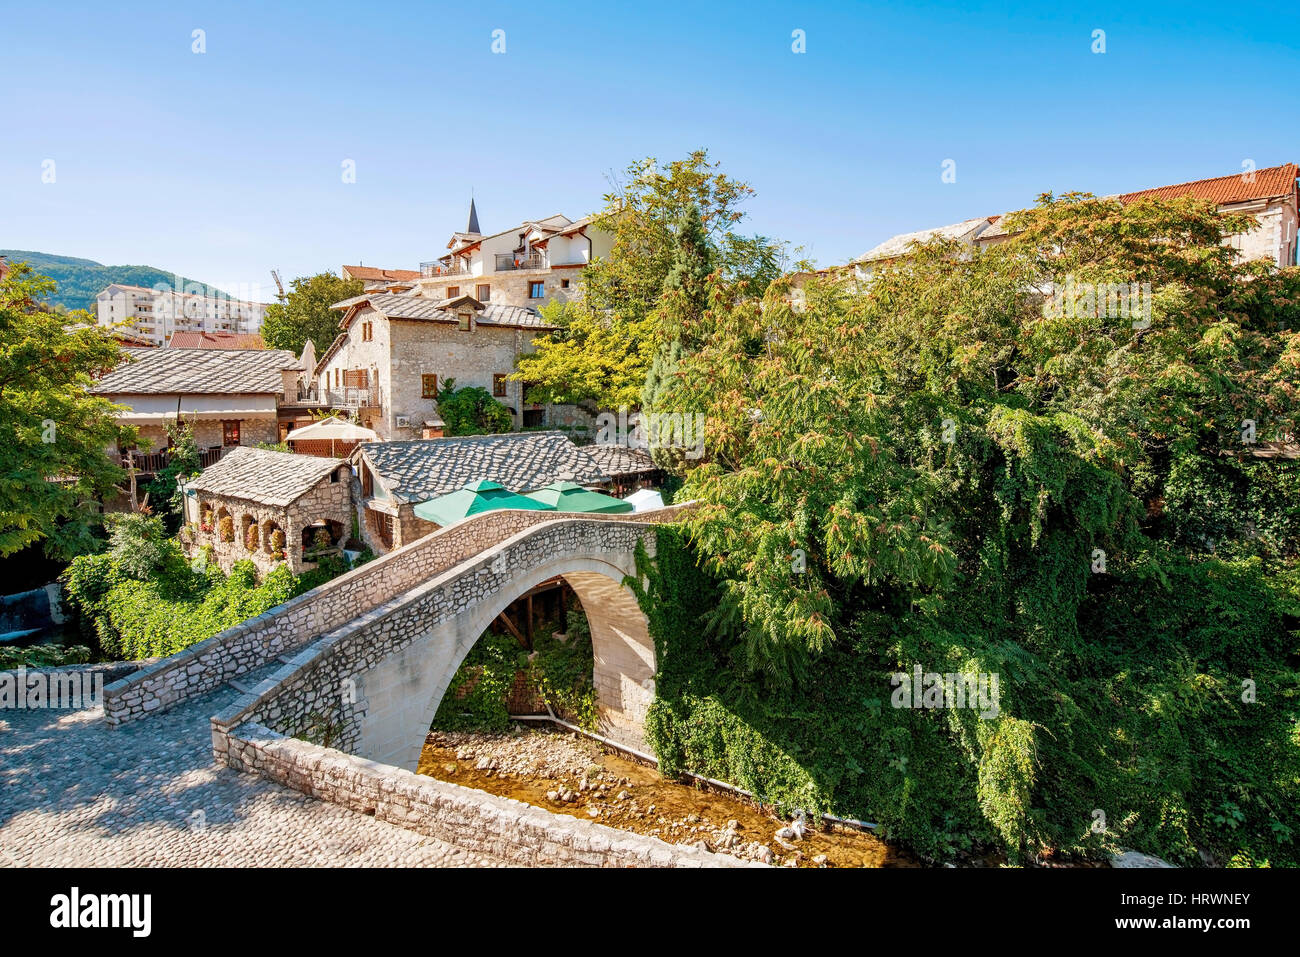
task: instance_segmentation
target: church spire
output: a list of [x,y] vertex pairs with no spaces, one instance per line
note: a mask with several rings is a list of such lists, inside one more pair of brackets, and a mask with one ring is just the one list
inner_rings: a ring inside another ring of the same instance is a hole
[[480,229],[474,200],[472,197],[469,211],[468,222],[466,232],[472,234],[480,234]]

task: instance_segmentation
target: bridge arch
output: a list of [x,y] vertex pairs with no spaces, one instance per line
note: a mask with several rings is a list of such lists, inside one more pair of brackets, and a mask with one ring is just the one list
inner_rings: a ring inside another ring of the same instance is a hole
[[484,631],[516,598],[545,581],[561,576],[573,588],[588,618],[594,652],[594,682],[601,733],[628,744],[643,747],[642,729],[645,713],[654,697],[655,654],[646,619],[631,591],[623,583],[624,577],[636,575],[634,552],[625,545],[618,549],[555,555],[540,563],[512,569],[508,579],[456,614],[434,623],[420,636],[375,663],[357,679],[358,708],[363,714],[354,753],[369,759],[411,770],[416,769],[429,727],[457,669]]

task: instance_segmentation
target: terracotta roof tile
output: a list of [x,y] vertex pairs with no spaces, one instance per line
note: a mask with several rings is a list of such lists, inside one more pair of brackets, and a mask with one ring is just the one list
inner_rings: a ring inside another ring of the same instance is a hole
[[401,280],[411,280],[420,278],[421,274],[418,270],[385,269],[374,267],[368,267],[352,265],[346,265],[342,267],[352,278],[368,281]]
[[1187,196],[1208,200],[1218,205],[1224,205],[1291,195],[1296,190],[1296,180],[1300,170],[1295,163],[1243,173],[1142,190],[1124,194],[1119,197],[1121,202],[1128,203],[1148,197],[1170,199]]
[[179,331],[174,333],[167,343],[169,348],[222,349],[246,349],[261,350],[266,348],[260,334],[253,333],[247,334],[220,332]]

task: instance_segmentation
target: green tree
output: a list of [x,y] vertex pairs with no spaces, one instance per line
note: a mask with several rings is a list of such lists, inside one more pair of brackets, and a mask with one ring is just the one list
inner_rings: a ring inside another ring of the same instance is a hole
[[108,457],[105,450],[124,436],[115,421],[116,406],[89,393],[94,378],[113,369],[123,358],[116,344],[101,332],[85,312],[56,315],[37,306],[37,302],[54,291],[53,281],[34,275],[26,265],[19,262],[0,285],[0,426],[7,438],[0,449],[0,555],[9,555],[40,540],[48,556],[64,558],[96,549],[98,543],[92,531],[100,524],[98,503],[124,477],[122,472]]
[[485,389],[478,387],[467,387],[457,390],[454,385],[454,378],[447,378],[437,396],[438,415],[444,420],[446,436],[490,434],[510,431],[512,420],[508,409]]
[[299,356],[307,340],[312,340],[319,354],[324,352],[339,334],[340,313],[330,307],[334,304],[360,294],[364,285],[361,280],[346,280],[328,271],[308,277],[298,277],[291,282],[291,288],[282,301],[272,304],[267,308],[261,331],[264,342],[271,348],[286,349]]
[[638,405],[648,369],[658,346],[666,343],[654,315],[681,250],[680,231],[684,216],[694,216],[699,262],[717,258],[732,289],[741,295],[758,295],[779,272],[780,247],[762,237],[742,237],[734,231],[743,218],[740,207],[754,192],[748,185],[725,175],[701,149],[662,168],[652,157],[632,164],[617,189],[605,196],[603,209],[592,223],[614,237],[611,251],[582,270],[580,300],[544,314],[559,330],[538,340],[535,353],[520,358],[513,379],[530,383],[530,401],[572,403],[587,401],[606,408]]
[[201,470],[201,459],[192,422],[167,421],[164,425],[169,438],[167,465],[159,470],[147,488],[151,502],[166,509],[173,519],[183,514],[183,498],[177,480],[197,475]]
[[[691,659],[724,663],[717,679],[692,670],[673,686],[670,661],[650,725],[659,753],[692,756],[750,788],[878,819],[939,855],[954,831],[992,836],[1014,861],[1054,848],[1097,853],[1119,842],[1190,862],[1201,848],[1221,859],[1295,861],[1300,751],[1293,730],[1300,680],[1286,659],[1296,648],[1297,543],[1286,460],[1255,460],[1241,436],[1250,419],[1261,443],[1300,434],[1300,270],[1237,262],[1220,238],[1248,224],[1194,200],[1133,204],[1068,194],[1011,217],[1009,240],[970,258],[953,244],[926,243],[858,289],[836,282],[812,282],[798,311],[777,283],[759,304],[714,280],[698,348],[679,357],[666,408],[706,413],[705,459],[687,475],[689,561],[714,577],[716,592],[660,639]],[[920,712],[835,705],[838,694],[889,701],[888,675],[912,668],[1000,675],[1001,711],[987,721],[954,709]],[[1144,302],[1137,314],[1117,314],[1106,301],[1117,285]],[[1242,707],[1243,675],[1270,691],[1259,707]],[[1090,831],[1092,808],[1106,808],[1109,831]],[[755,749],[708,747],[752,737]],[[678,582],[657,593],[669,602]]]

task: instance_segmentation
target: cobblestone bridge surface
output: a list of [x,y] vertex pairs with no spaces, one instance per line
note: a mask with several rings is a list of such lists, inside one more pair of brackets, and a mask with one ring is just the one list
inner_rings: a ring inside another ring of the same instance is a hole
[[190,700],[170,712],[111,731],[103,724],[101,711],[0,710],[0,866],[502,866],[500,861],[308,797],[260,777],[212,764],[209,716],[230,704],[239,692],[226,688]]

